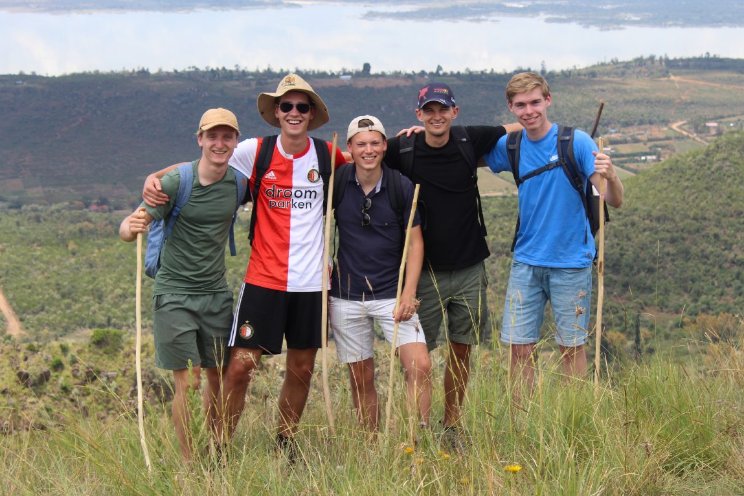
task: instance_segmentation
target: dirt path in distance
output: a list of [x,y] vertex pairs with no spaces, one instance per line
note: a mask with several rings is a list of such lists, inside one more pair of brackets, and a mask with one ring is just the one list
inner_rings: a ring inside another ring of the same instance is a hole
[[1,288],[0,289],[0,309],[6,321],[6,332],[11,336],[18,338],[26,334],[22,328],[20,322],[11,306],[5,296]]

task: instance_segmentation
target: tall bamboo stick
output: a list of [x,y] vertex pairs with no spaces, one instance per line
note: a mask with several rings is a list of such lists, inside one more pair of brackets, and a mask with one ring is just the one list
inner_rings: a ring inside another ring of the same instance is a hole
[[[595,365],[594,378],[595,394],[599,393],[599,384],[601,368],[601,339],[603,322],[602,317],[604,297],[604,271],[605,219],[604,204],[606,189],[606,178],[600,177],[599,200],[599,219],[598,242],[597,275],[598,284],[597,289],[596,329],[595,342]],[[603,153],[605,146],[605,139],[602,137],[598,137],[598,146],[600,153]]]
[[323,392],[328,422],[331,434],[335,436],[335,423],[333,413],[328,380],[328,356],[327,348],[328,326],[328,294],[329,272],[328,273],[331,238],[331,230],[332,214],[333,208],[332,203],[335,173],[335,163],[337,147],[337,133],[333,133],[331,156],[331,170],[326,201],[326,208],[322,273],[322,315],[321,328],[322,340],[321,355]]
[[143,248],[142,233],[138,233],[136,238],[137,246],[137,256],[136,289],[135,299],[136,341],[135,357],[137,389],[138,425],[140,437],[140,441],[148,471],[151,472],[152,468],[145,436],[144,423],[143,398],[142,373],[141,366],[141,336],[142,332],[141,317],[141,300],[142,278],[143,267],[142,264],[142,254]]
[[[399,269],[395,308],[393,313],[396,313],[400,304],[400,300],[402,289],[411,231],[417,205],[420,185],[416,184],[413,197],[411,209],[407,225],[401,263]],[[389,433],[390,420],[391,416],[393,390],[394,374],[395,352],[397,348],[397,338],[399,322],[394,323],[392,342],[391,345],[389,375],[387,400],[386,407],[385,434]]]

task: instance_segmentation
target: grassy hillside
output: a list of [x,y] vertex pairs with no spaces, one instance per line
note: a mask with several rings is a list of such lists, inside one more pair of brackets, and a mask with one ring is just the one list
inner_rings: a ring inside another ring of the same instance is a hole
[[[120,207],[134,202],[145,174],[170,163],[190,159],[198,154],[193,134],[200,115],[207,107],[224,106],[237,112],[244,136],[262,135],[274,132],[257,114],[255,103],[258,92],[273,91],[282,74],[228,69],[192,70],[177,72],[90,73],[55,77],[28,75],[0,75],[0,106],[4,113],[0,125],[0,198],[19,204],[81,200],[85,205],[100,199]],[[554,119],[590,129],[600,100],[607,102],[600,132],[613,135],[612,144],[656,139],[647,126],[667,126],[670,122],[687,121],[690,128],[703,133],[706,121],[728,119],[726,125],[741,126],[744,114],[744,61],[724,59],[668,59],[651,57],[547,74],[556,99],[550,113]],[[390,74],[372,75],[354,74],[351,80],[342,80],[335,74],[319,73],[303,74],[326,101],[331,112],[331,122],[316,133],[329,140],[335,130],[344,136],[346,125],[353,116],[368,112],[379,115],[391,131],[415,124],[414,109],[418,89],[429,80],[437,79],[449,83],[456,93],[461,110],[459,124],[494,124],[512,120],[504,101],[503,90],[511,74],[502,73]],[[666,137],[662,149],[674,149],[672,137]]]
[[[697,342],[687,335],[686,345],[695,347],[694,363],[671,363],[664,355],[609,371],[596,395],[590,382],[566,383],[557,368],[558,356],[541,354],[537,392],[518,406],[512,404],[509,393],[504,349],[477,349],[462,421],[470,441],[463,455],[441,450],[441,426],[443,353],[433,353],[435,385],[432,429],[417,431],[418,443],[413,445],[404,403],[402,376],[397,375],[391,432],[373,439],[358,428],[352,410],[346,371],[332,360],[329,373],[337,433],[331,436],[324,413],[320,381],[316,378],[298,436],[302,461],[292,469],[272,447],[277,418],[276,401],[282,375],[281,358],[268,360],[255,376],[234,440],[227,451],[228,463],[223,466],[207,454],[208,440],[196,395],[191,404],[195,417],[192,429],[201,455],[191,468],[182,464],[169,418],[167,382],[150,369],[152,362],[151,336],[145,336],[145,431],[154,471],[146,472],[137,431],[132,339],[113,344],[99,338],[73,344],[52,342],[33,348],[0,344],[0,369],[6,406],[0,408],[0,480],[3,494],[60,494],[153,495],[157,494],[378,495],[533,494],[635,496],[655,494],[737,496],[744,484],[744,448],[742,351],[743,323],[738,323],[738,339],[725,343]],[[377,359],[383,402],[388,354],[380,347]],[[29,375],[15,378],[18,369]]]
[[718,312],[723,311],[736,312],[744,308],[744,183],[744,134],[738,133],[721,138],[704,149],[677,156],[642,174],[626,180],[626,205],[615,215],[609,227],[607,270],[611,293],[625,302],[668,309],[676,313]]

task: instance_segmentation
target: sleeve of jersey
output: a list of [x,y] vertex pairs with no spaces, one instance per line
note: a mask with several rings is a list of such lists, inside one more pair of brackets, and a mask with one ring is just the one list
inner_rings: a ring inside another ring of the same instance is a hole
[[[338,169],[338,168],[346,163],[346,160],[340,147],[338,146],[337,145],[336,150],[335,168]],[[327,142],[328,148],[330,154],[332,151],[333,146],[332,142]]]
[[597,146],[590,136],[586,132],[576,129],[574,136],[574,155],[577,162],[580,166],[583,173],[587,179],[595,172],[595,159],[593,152],[598,150]]
[[507,135],[503,135],[499,139],[497,143],[484,157],[486,163],[491,171],[497,173],[510,170],[506,150]]
[[240,142],[234,151],[232,157],[230,158],[229,165],[235,169],[243,173],[246,177],[251,178],[257,153],[258,145],[258,138],[251,138]]

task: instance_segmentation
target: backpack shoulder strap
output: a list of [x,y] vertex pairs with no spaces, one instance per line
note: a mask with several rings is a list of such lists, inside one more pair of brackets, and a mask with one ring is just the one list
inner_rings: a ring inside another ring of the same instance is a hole
[[412,176],[414,164],[415,134],[407,137],[405,134],[399,137],[399,147],[400,169],[401,173],[413,180]]
[[387,185],[388,189],[388,195],[391,207],[395,213],[400,227],[404,230],[406,225],[404,218],[404,210],[405,204],[402,182],[402,176],[401,172],[385,167],[383,172],[388,175]]
[[277,135],[263,137],[256,157],[255,166],[255,180],[251,195],[254,204],[252,209],[249,230],[249,239],[252,245],[255,229],[257,205],[256,204],[260,190],[261,179],[268,169],[276,143]]
[[580,173],[578,165],[576,162],[573,146],[574,136],[574,128],[569,126],[559,126],[558,131],[558,153],[559,161],[573,187],[581,194],[583,194],[584,188],[584,182]]
[[520,150],[522,131],[511,131],[507,137],[507,156],[514,179],[515,183],[518,188],[521,185],[522,181],[519,176],[519,168]]
[[452,126],[451,130],[452,136],[455,140],[462,155],[467,165],[470,169],[475,180],[477,183],[477,177],[476,173],[477,169],[477,163],[475,155],[475,151],[468,135],[467,130],[464,126]]
[[321,139],[312,137],[317,155],[320,175],[323,182],[323,215],[325,215],[331,172],[331,157],[327,142]]
[[477,169],[477,161],[475,155],[475,151],[466,129],[464,126],[453,126],[451,129],[452,137],[456,142],[460,152],[464,160],[470,171],[474,185],[479,218],[480,230],[483,237],[487,236],[486,226],[482,208],[481,199],[478,186]]
[[233,168],[233,171],[235,175],[237,196],[236,201],[236,208],[232,217],[229,233],[229,245],[231,256],[236,256],[237,252],[235,242],[234,226],[237,220],[238,211],[241,205],[246,202],[246,194],[248,186],[248,178],[243,173],[238,170]]
[[335,216],[335,211],[341,203],[348,183],[354,170],[354,164],[350,163],[338,168],[334,176],[334,195],[332,201],[332,207],[334,210],[334,218]]
[[188,201],[192,192],[193,184],[193,162],[187,162],[179,165],[177,169],[179,172],[179,186],[174,205],[168,216],[168,219],[165,226],[164,235],[167,238],[170,234],[181,211]]

